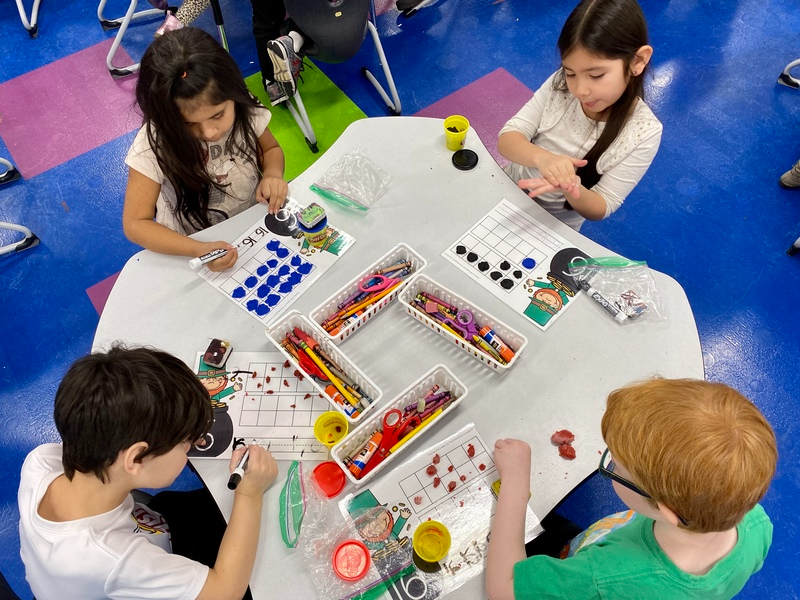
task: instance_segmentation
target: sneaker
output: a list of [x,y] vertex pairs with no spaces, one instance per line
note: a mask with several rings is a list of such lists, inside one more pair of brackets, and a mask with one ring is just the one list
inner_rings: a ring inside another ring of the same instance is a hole
[[154,37],[158,37],[169,31],[173,31],[178,29],[183,28],[183,24],[178,20],[176,16],[169,12],[168,11],[166,18],[164,22],[155,32]]
[[785,189],[791,189],[800,188],[800,161],[797,161],[792,168],[781,176],[779,180],[779,186]]
[[410,10],[416,8],[420,4],[421,4],[423,0],[397,0],[396,5],[397,9],[402,12]]
[[283,85],[276,81],[269,81],[265,79],[263,82],[264,83],[264,87],[272,106],[279,104],[289,99]]
[[288,97],[293,97],[297,90],[297,79],[300,73],[303,69],[303,59],[294,51],[292,39],[288,36],[282,36],[274,40],[270,40],[267,44],[267,50],[273,65],[275,80],[284,86],[285,92]]
[[168,6],[168,0],[148,0],[152,6],[153,5],[156,9],[163,10],[167,10]]

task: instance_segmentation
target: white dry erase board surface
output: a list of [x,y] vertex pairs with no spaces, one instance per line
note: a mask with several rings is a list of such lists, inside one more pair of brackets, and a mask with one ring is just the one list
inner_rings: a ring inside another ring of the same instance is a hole
[[587,254],[531,216],[504,199],[442,253],[444,257],[517,312],[522,314],[542,329],[546,329],[561,316],[581,291],[569,273],[568,268],[570,261],[578,257],[588,258]]
[[[447,527],[451,537],[450,551],[433,573],[417,569],[393,584],[388,594],[391,598],[406,600],[431,600],[447,594],[481,572],[485,568],[491,519],[496,509],[496,496],[492,486],[500,479],[490,449],[477,431],[474,424],[469,424],[454,435],[424,450],[406,462],[387,472],[362,491],[351,493],[338,503],[344,517],[353,521],[362,540],[370,550],[373,561],[380,571],[382,561],[391,564],[398,562],[387,555],[393,553],[412,553],[412,539],[415,528],[421,522],[436,519]],[[524,541],[529,542],[542,531],[539,520],[528,506]],[[363,522],[363,515],[369,516],[368,522]],[[382,512],[374,507],[384,507]]]
[[355,238],[328,224],[328,238],[321,247],[310,246],[298,228],[296,214],[305,208],[289,198],[278,216],[272,215],[261,217],[241,236],[231,244],[238,249],[239,256],[234,266],[223,272],[213,272],[206,266],[198,271],[198,275],[224,294],[230,301],[265,325],[271,322],[283,312],[355,242]]
[[329,401],[321,395],[302,374],[277,351],[255,352],[239,352],[233,351],[222,369],[207,366],[202,359],[203,353],[199,351],[195,363],[195,372],[209,393],[214,413],[214,422],[203,446],[193,446],[188,454],[192,458],[231,458],[233,439],[242,437],[246,444],[258,444],[269,450],[279,460],[328,460],[329,450],[314,437],[313,427],[317,417],[331,408]]

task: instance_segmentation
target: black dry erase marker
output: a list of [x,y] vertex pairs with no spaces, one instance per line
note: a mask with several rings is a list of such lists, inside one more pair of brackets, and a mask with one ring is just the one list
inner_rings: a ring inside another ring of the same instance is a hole
[[245,470],[249,457],[249,448],[242,457],[230,477],[227,485],[228,489],[235,490],[240,482],[245,472]]

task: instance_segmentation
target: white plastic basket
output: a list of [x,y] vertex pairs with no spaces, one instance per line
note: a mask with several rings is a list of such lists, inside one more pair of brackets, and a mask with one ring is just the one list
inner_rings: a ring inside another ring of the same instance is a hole
[[[408,245],[400,243],[370,266],[338,291],[327,301],[310,312],[310,318],[319,326],[326,338],[331,340],[338,344],[357,330],[374,316],[394,301],[410,279],[427,265],[426,261]],[[322,328],[322,323],[330,316],[339,311],[339,305],[358,291],[359,284],[362,279],[378,270],[391,266],[400,261],[411,261],[411,273],[405,278],[404,282],[389,294],[367,308],[354,322],[339,331],[334,337]]]
[[[383,392],[330,340],[325,338],[321,329],[309,319],[296,310],[292,310],[266,329],[266,335],[279,351],[293,364],[304,373],[311,383],[324,397],[328,399],[333,408],[343,413],[350,423],[358,423],[371,413],[379,401]],[[354,417],[347,415],[342,407],[331,399],[320,384],[311,377],[283,347],[281,343],[286,337],[287,333],[291,333],[295,327],[300,329],[317,341],[320,347],[332,360],[338,364],[347,376],[360,386],[362,390],[372,398],[373,402]]]
[[[358,427],[352,431],[332,448],[331,455],[334,461],[342,468],[349,480],[359,487],[365,484],[385,469],[413,444],[417,443],[443,418],[451,413],[467,396],[467,388],[444,364],[438,364],[391,401],[382,405],[381,409],[360,423]],[[389,454],[385,459],[359,480],[345,464],[345,459],[357,454],[370,439],[376,430],[382,429],[384,415],[390,410],[396,408],[402,411],[405,406],[421,398],[432,386],[439,384],[439,392],[449,390],[454,398],[448,406],[425,426],[425,431],[421,431],[394,452]]]
[[[405,307],[407,313],[426,325],[485,365],[503,374],[517,362],[518,358],[528,341],[526,337],[499,320],[423,274],[415,277],[406,285],[400,296],[400,301]],[[413,299],[420,292],[428,293],[460,309],[470,309],[473,313],[475,322],[479,329],[483,326],[489,326],[515,353],[511,361],[506,364],[501,363],[488,354],[462,338],[449,332],[433,319],[414,305]]]

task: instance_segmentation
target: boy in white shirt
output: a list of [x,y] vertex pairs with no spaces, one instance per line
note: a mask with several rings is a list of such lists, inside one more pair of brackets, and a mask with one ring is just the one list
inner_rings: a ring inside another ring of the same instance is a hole
[[[208,394],[193,372],[176,357],[155,350],[114,348],[107,353],[91,354],[73,363],[56,392],[54,418],[63,444],[45,444],[31,451],[23,465],[19,493],[21,553],[28,582],[38,600],[77,598],[84,600],[119,598],[241,599],[245,595],[256,553],[264,493],[276,477],[278,468],[271,454],[257,446],[251,446],[247,469],[235,493],[231,517],[213,564],[208,566],[172,552],[169,523],[161,515],[133,501],[132,489],[168,487],[185,467],[190,446],[210,429],[213,415]],[[231,462],[233,469],[246,449],[236,450]],[[202,530],[206,524],[199,519],[195,526]]]

